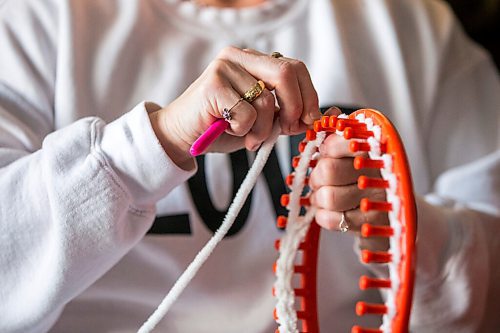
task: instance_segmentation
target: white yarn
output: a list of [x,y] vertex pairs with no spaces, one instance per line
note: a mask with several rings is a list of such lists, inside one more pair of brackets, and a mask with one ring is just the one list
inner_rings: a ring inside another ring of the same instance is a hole
[[386,299],[384,303],[387,308],[387,313],[383,316],[380,328],[384,333],[391,333],[392,329],[391,324],[394,318],[397,314],[397,309],[396,300],[400,285],[399,266],[401,259],[401,249],[400,242],[402,231],[401,222],[399,219],[400,199],[397,195],[398,180],[393,171],[393,157],[389,154],[382,154],[381,147],[381,126],[373,124],[372,118],[366,118],[363,122],[367,125],[367,129],[373,132],[374,136],[367,139],[370,146],[369,157],[372,159],[378,159],[384,161],[384,167],[380,170],[382,178],[389,182],[389,187],[386,191],[386,201],[392,204],[392,211],[388,213],[390,227],[393,229],[393,234],[389,239],[390,251],[392,259],[388,264],[389,276],[391,283],[391,288],[386,291]]
[[[297,166],[291,188],[289,204],[287,208],[289,209],[286,231],[280,242],[280,254],[277,261],[275,289],[277,301],[276,310],[278,318],[279,331],[283,333],[298,333],[297,324],[298,319],[295,308],[295,296],[292,284],[292,277],[294,273],[294,261],[300,243],[304,239],[315,213],[315,208],[309,208],[304,216],[300,216],[300,200],[308,170],[310,160],[317,158],[315,154],[317,147],[325,140],[326,132],[319,132],[315,140],[307,143]],[[234,222],[245,201],[255,184],[279,135],[280,129],[277,123],[273,129],[272,135],[262,146],[252,166],[239,189],[221,225],[214,235],[200,251],[174,285],[154,312],[141,327],[137,333],[150,333],[162,319],[176,300],[211,254],[217,245],[224,237]],[[396,306],[395,301],[400,282],[397,271],[401,253],[399,243],[402,231],[398,215],[393,212],[389,216],[390,224],[395,234],[390,239],[393,262],[389,264],[389,273],[392,286],[389,291],[385,304],[388,308],[388,313],[383,316],[383,322],[380,328],[385,332],[391,332],[390,324],[396,313]],[[397,180],[392,171],[392,157],[387,154],[381,154],[380,144],[381,128],[373,123],[372,119],[359,116],[358,120],[365,123],[368,129],[374,131],[375,136],[367,139],[371,149],[369,153],[371,158],[384,160],[385,167],[381,170],[383,179],[389,180],[391,186],[387,190],[388,202],[392,202],[395,211],[399,211],[399,200],[395,194]],[[347,115],[339,115],[339,118],[347,118]],[[337,131],[338,136],[344,132]]]
[[397,189],[397,177],[393,172],[393,159],[391,154],[382,154],[381,146],[382,130],[379,125],[375,125],[372,119],[368,117],[356,118],[367,126],[367,130],[371,131],[375,134],[367,139],[370,149],[368,153],[370,158],[376,160],[382,160],[385,166],[380,170],[382,178],[389,182],[389,187],[386,191],[386,200],[392,204],[393,208],[389,214],[389,223],[394,233],[389,239],[390,251],[392,259],[388,264],[389,276],[391,283],[391,288],[386,291],[386,299],[384,303],[387,308],[387,313],[383,316],[380,328],[384,333],[390,333],[392,330],[391,324],[397,313],[396,298],[400,283],[398,271],[399,264],[401,260],[401,255],[400,242],[402,230],[401,229],[401,223],[398,218],[399,206],[399,198],[396,193]]
[[316,212],[314,208],[309,208],[304,216],[300,216],[300,198],[302,194],[310,160],[319,157],[315,150],[323,141],[326,135],[326,132],[319,132],[317,136],[316,140],[308,142],[305,147],[294,173],[294,178],[291,186],[290,199],[287,207],[289,211],[285,235],[281,238],[279,250],[280,254],[276,266],[276,274],[275,291],[277,300],[276,309],[280,333],[298,333],[297,324],[297,316],[295,308],[295,295],[292,284],[292,277],[294,273],[294,262],[299,245],[303,241]]
[[[310,159],[316,159],[315,148],[319,146],[326,136],[326,132],[319,132],[315,141],[308,142],[300,158],[299,164],[295,170],[288,207],[289,211],[286,230],[286,234],[280,240],[280,255],[277,262],[276,273],[275,291],[277,299],[276,310],[280,333],[298,333],[297,324],[297,314],[295,308],[295,295],[291,281],[294,273],[294,262],[299,244],[304,238],[315,213],[315,208],[309,208],[304,216],[300,216],[300,206],[299,201],[303,191],[304,183]],[[393,160],[391,154],[382,154],[381,144],[382,130],[379,125],[375,125],[372,119],[361,113],[355,118],[366,125],[368,130],[375,134],[366,140],[370,147],[368,154],[371,159],[376,159],[384,161],[384,167],[381,171],[382,178],[388,181],[390,186],[386,191],[387,201],[391,203],[393,208],[389,215],[389,223],[394,232],[393,236],[389,238],[392,261],[388,264],[391,287],[387,292],[385,304],[388,310],[384,316],[380,328],[383,332],[388,333],[392,331],[391,323],[397,314],[396,298],[400,285],[400,280],[398,271],[401,258],[400,238],[403,231],[399,220],[400,200],[396,193],[398,184],[397,176],[393,173]],[[338,119],[347,119],[348,115],[340,114]],[[336,130],[335,134],[343,137],[343,131]]]
[[214,235],[200,251],[191,263],[179,278],[155,311],[140,328],[137,333],[150,333],[162,319],[176,300],[211,254],[217,245],[224,237],[234,222],[244,203],[260,175],[272,149],[277,140],[280,133],[280,128],[277,121],[271,135],[263,144],[259,151],[253,164],[246,176],[230,206],[222,224]]

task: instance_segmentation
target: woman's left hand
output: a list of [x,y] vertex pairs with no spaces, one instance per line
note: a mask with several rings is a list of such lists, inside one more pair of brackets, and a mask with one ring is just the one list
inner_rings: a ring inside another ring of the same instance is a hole
[[[388,225],[388,218],[386,213],[373,211],[367,212],[362,212],[359,205],[362,198],[368,198],[375,201],[385,201],[385,189],[368,189],[362,190],[358,188],[357,181],[359,176],[364,175],[371,177],[380,177],[380,172],[376,169],[370,169],[356,170],[353,165],[354,157],[365,153],[352,153],[349,149],[349,140],[331,133],[325,140],[323,144],[319,147],[320,159],[311,174],[309,184],[312,190],[311,198],[311,204],[317,207],[315,219],[318,224],[327,230],[340,230],[340,225],[343,213],[348,227],[348,232],[353,232],[359,236],[361,227],[365,222],[377,225]],[[366,238],[360,237],[360,248],[375,250],[386,250],[388,246],[388,239],[379,237]],[[329,109],[329,113],[340,114],[339,109]]]

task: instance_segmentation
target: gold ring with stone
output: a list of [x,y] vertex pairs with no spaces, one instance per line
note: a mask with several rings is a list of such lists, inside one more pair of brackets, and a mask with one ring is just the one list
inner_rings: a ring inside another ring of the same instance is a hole
[[347,232],[349,229],[349,224],[347,222],[346,215],[345,217],[345,212],[342,212],[341,219],[338,226],[339,230],[343,233]]
[[231,113],[232,109],[242,101],[244,100],[244,98],[240,98],[237,102],[233,104],[234,105],[229,108],[224,108],[222,114],[223,119],[228,122],[232,119],[232,117]]
[[265,85],[263,81],[259,80],[256,84],[252,86],[249,90],[245,92],[242,98],[249,103],[252,103],[256,98],[260,96],[265,87]]

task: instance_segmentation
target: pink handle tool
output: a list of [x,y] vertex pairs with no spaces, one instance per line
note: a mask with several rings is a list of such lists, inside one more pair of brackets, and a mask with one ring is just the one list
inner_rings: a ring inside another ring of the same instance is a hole
[[191,156],[197,156],[204,152],[208,147],[211,144],[229,127],[229,123],[223,119],[218,119],[194,142],[190,149]]

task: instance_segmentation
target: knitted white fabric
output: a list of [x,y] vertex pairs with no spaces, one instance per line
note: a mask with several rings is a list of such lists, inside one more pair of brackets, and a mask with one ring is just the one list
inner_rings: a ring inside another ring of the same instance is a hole
[[286,234],[281,238],[279,251],[280,251],[279,259],[277,260],[276,273],[275,291],[277,299],[276,312],[278,319],[279,331],[283,333],[298,333],[297,324],[297,317],[294,305],[295,301],[295,296],[292,283],[292,278],[294,271],[294,262],[298,247],[303,240],[308,230],[316,211],[314,208],[310,208],[304,216],[300,216],[301,207],[299,202],[304,186],[304,180],[307,175],[310,160],[314,158],[314,154],[324,139],[327,133],[323,132],[317,134],[316,140],[308,142],[302,154],[298,165],[295,171],[290,194],[290,200],[287,207],[289,210],[286,229]]
[[387,308],[387,312],[382,319],[382,324],[380,328],[383,332],[388,333],[392,332],[391,324],[397,312],[396,303],[396,298],[400,284],[400,280],[398,271],[401,258],[401,244],[402,224],[399,218],[400,200],[397,194],[397,178],[393,171],[393,159],[391,154],[383,154],[381,150],[381,127],[373,124],[372,118],[366,118],[364,114],[360,114],[355,118],[359,121],[366,124],[368,131],[371,131],[375,134],[367,140],[370,146],[369,158],[383,160],[384,167],[380,170],[382,178],[389,182],[389,188],[386,189],[386,201],[392,204],[392,209],[388,215],[390,226],[394,233],[389,239],[390,251],[392,260],[387,264],[389,272],[389,278],[391,282],[391,287],[386,290],[384,303]]

